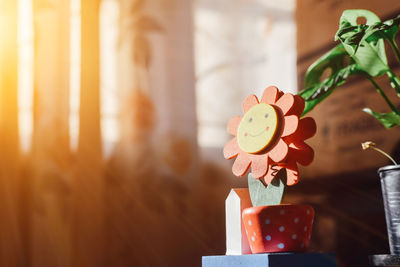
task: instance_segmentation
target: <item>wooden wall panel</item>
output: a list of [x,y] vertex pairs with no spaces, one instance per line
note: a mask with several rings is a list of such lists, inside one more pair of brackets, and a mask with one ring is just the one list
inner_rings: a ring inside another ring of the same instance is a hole
[[[315,150],[315,162],[302,170],[303,179],[296,186],[287,188],[285,202],[294,203],[307,203],[312,205],[316,212],[310,250],[315,251],[332,251],[336,253],[338,266],[368,266],[368,255],[389,253],[383,204],[377,168],[389,163],[385,158],[371,151],[362,151],[360,143],[367,140],[373,140],[382,148],[389,152],[398,146],[400,129],[387,130],[375,119],[360,110],[367,106],[381,112],[385,111],[385,104],[369,82],[360,78],[352,78],[309,114],[316,119],[318,130],[316,136],[308,141]],[[334,36],[339,26],[339,19],[344,9],[368,9],[376,13],[383,20],[395,17],[400,13],[400,2],[395,0],[379,1],[351,0],[347,1],[333,0],[322,1],[310,0],[298,0],[296,14],[297,30],[297,63],[299,88],[303,88],[305,71],[313,62],[336,45]],[[384,76],[376,80],[392,98],[397,99]],[[399,68],[391,52],[387,50],[388,60],[398,74]]]
[[[361,150],[361,142],[371,140],[376,142],[378,146],[386,151],[393,152],[399,143],[400,128],[395,128],[388,131],[373,117],[362,112],[362,108],[368,107],[378,112],[386,112],[388,108],[369,81],[361,78],[351,78],[347,83],[339,88],[325,101],[319,105],[310,113],[316,120],[318,126],[317,135],[309,140],[310,145],[315,148],[315,160],[311,166],[301,169],[304,177],[318,177],[382,167],[389,162],[379,154]],[[383,20],[396,17],[400,12],[400,2],[395,0],[387,1],[383,4],[378,1],[365,1],[361,0],[341,1],[334,0],[324,1],[306,0],[297,2],[296,18],[297,26],[297,49],[298,85],[301,90],[304,86],[304,76],[308,67],[317,59],[332,48],[339,42],[334,42],[334,36],[339,26],[340,16],[345,9],[367,9],[373,11]],[[382,76],[376,80],[395,103],[400,104],[386,77]],[[398,74],[400,69],[389,46],[387,52],[389,63]]]

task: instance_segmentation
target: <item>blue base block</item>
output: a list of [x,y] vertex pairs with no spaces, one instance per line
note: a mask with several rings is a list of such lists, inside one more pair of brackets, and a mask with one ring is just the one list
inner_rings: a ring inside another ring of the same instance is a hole
[[269,254],[260,254],[219,256],[202,256],[202,267],[336,267],[336,259],[335,254],[329,253],[273,253]]

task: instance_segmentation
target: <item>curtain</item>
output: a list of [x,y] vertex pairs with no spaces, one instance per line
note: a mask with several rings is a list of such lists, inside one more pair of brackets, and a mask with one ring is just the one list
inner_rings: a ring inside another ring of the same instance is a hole
[[[59,0],[24,0],[14,1],[2,0],[0,17],[3,36],[0,43],[0,266],[200,266],[202,255],[214,253],[217,246],[222,253],[224,247],[221,238],[224,194],[220,197],[216,221],[205,220],[213,209],[207,206],[215,196],[206,192],[207,185],[212,179],[201,179],[206,175],[220,176],[218,169],[202,166],[198,153],[194,66],[192,8],[191,1],[179,0],[103,0]],[[116,8],[119,19],[114,34],[117,38],[104,41],[100,13],[107,22],[108,6]],[[23,32],[29,31],[21,23],[21,19],[29,20],[32,52],[31,70],[25,77],[21,69],[30,69],[21,59],[25,56]],[[116,79],[112,92],[108,91],[109,75],[114,72]],[[80,23],[70,17],[78,2]],[[107,68],[105,58],[111,58],[116,62],[114,69]],[[110,101],[114,103],[112,112],[108,114],[107,108]],[[78,35],[72,31],[73,25],[80,25]],[[107,138],[109,133],[115,134],[111,142]]]
[[15,266],[22,262],[19,257],[23,254],[21,233],[22,219],[20,201],[23,196],[16,192],[24,187],[23,182],[19,175],[21,168],[21,154],[19,150],[18,129],[18,114],[17,89],[18,85],[17,68],[17,4],[13,1],[2,1],[1,5],[2,7],[0,15],[2,33],[8,38],[0,38],[0,144],[0,181],[2,185],[0,188],[0,210],[2,219],[0,221],[1,232],[0,245],[0,265],[5,266]]
[[196,121],[194,91],[193,46],[192,42],[191,1],[125,1],[120,4],[120,37],[118,41],[118,86],[121,112],[119,118],[120,138],[107,165],[106,191],[106,206],[108,211],[106,221],[108,229],[107,242],[107,265],[126,266],[137,264],[144,266],[181,265],[189,261],[198,264],[200,259],[191,257],[196,251],[191,240],[197,236],[192,232],[189,214],[194,202],[193,195],[197,178]]

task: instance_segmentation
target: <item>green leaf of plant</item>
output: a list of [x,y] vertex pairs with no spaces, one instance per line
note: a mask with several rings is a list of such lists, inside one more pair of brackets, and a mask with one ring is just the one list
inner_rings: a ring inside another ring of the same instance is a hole
[[[305,99],[306,103],[303,115],[307,113],[312,110],[315,106],[331,93],[328,89],[335,89],[331,86],[339,86],[338,82],[339,82],[338,78],[341,74],[339,72],[345,65],[346,58],[351,61],[344,47],[341,43],[326,53],[322,56],[309,67],[305,75],[305,89],[298,94]],[[328,68],[331,72],[331,76],[327,78],[321,82],[320,79],[323,74]],[[320,98],[314,94],[318,92],[319,95],[322,92],[324,92],[325,96]]]
[[305,107],[302,115],[304,115],[312,110],[316,105],[322,101],[332,93],[334,89],[344,84],[349,76],[355,74],[362,74],[363,72],[357,69],[357,64],[352,64],[338,70],[329,77],[322,82],[315,84],[310,87],[305,89],[298,94],[305,99]]
[[396,17],[396,18],[388,20],[384,22],[380,23],[380,22],[373,24],[369,26],[363,26],[367,28],[365,30],[365,34],[362,39],[368,42],[372,42],[377,40],[380,39],[394,40],[395,36],[397,33],[399,28],[400,20],[400,15]]
[[397,114],[392,112],[393,113],[381,113],[375,112],[368,108],[364,108],[363,111],[371,115],[380,121],[384,127],[388,129],[393,127],[396,126],[400,125],[400,115]]
[[400,78],[398,78],[390,69],[387,73],[387,75],[389,79],[391,87],[395,89],[398,97],[400,97]]
[[268,186],[265,186],[260,180],[253,177],[251,173],[248,176],[248,183],[250,196],[253,206],[257,206],[280,205],[285,187],[286,173],[284,169],[278,173]]
[[311,87],[320,82],[320,79],[326,69],[330,69],[331,73],[335,73],[341,68],[345,66],[345,57],[349,58],[347,52],[344,48],[342,44],[338,44],[338,45],[326,53],[322,56],[309,67],[305,75],[305,88]]
[[367,10],[345,10],[341,16],[339,29],[335,36],[335,40],[339,39],[348,53],[354,60],[357,64],[359,69],[363,70],[373,77],[382,75],[389,69],[386,56],[383,39],[379,39],[369,42],[364,38],[367,29],[365,25],[357,25],[357,18],[362,17],[366,17],[366,25],[373,25],[380,22],[380,18],[372,12]]

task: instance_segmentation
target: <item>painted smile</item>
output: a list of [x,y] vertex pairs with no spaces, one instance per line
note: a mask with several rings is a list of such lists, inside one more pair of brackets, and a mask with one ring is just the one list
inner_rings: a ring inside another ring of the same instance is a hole
[[276,132],[278,121],[278,115],[274,107],[265,103],[257,104],[245,113],[241,120],[239,124],[238,131],[238,143],[240,148],[244,151],[248,153],[257,153],[263,150],[267,145],[273,141]]
[[259,133],[254,135],[249,133],[248,135],[252,136],[250,137],[255,137],[259,136],[264,133],[264,132],[269,130],[269,129],[268,125],[265,130],[263,130]]

